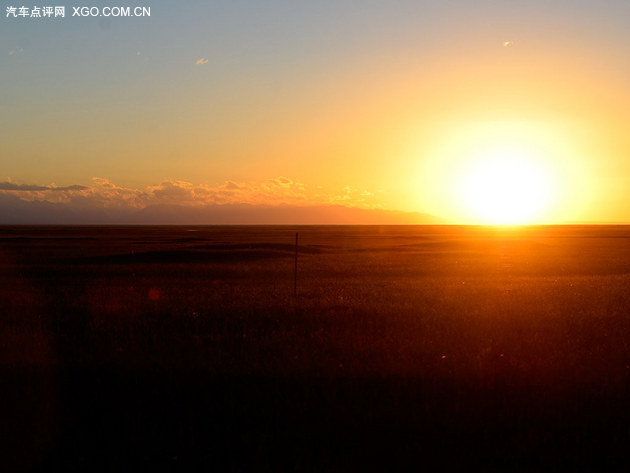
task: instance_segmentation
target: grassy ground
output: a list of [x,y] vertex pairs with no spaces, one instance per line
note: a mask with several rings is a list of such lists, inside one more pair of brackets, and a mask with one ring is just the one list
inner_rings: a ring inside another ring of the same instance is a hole
[[504,230],[464,227],[301,227],[297,295],[293,294],[295,228],[269,227],[135,227],[4,227],[0,233],[0,296],[5,308],[0,324],[1,419],[5,431],[3,459],[11,468],[113,470],[154,468],[214,471],[269,471],[460,470],[474,466],[502,471],[580,470],[619,471],[628,466],[627,450],[630,445],[630,227],[538,227]]

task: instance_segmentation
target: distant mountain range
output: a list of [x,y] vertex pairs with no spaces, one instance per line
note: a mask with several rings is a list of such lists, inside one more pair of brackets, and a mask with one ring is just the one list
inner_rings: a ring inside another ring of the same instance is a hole
[[64,204],[41,201],[25,201],[13,196],[0,196],[0,224],[135,224],[158,225],[319,225],[338,225],[445,224],[445,220],[430,215],[418,213],[376,209],[364,209],[337,205],[299,206],[280,205],[270,206],[242,204],[209,205],[201,207],[190,207],[178,205],[153,205],[140,209],[110,209],[98,207],[77,207]]

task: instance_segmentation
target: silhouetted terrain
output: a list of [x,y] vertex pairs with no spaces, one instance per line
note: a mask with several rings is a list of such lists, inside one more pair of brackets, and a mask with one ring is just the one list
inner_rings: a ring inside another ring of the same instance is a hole
[[[4,307],[0,325],[0,422],[3,426],[2,461],[8,469],[110,470],[297,471],[495,470],[502,471],[584,470],[622,470],[629,466],[630,420],[630,226],[527,227],[518,229],[434,226],[399,227],[5,227],[0,228],[0,291]],[[294,232],[299,231],[297,293],[294,297]]]
[[139,209],[131,207],[104,207],[99,203],[91,203],[81,206],[43,201],[27,201],[14,196],[0,194],[0,225],[48,225],[53,224],[76,225],[127,225],[254,225],[266,224],[277,225],[330,225],[375,225],[442,224],[446,223],[443,219],[422,213],[377,209],[368,209],[338,205],[307,205],[303,206],[287,205],[217,204],[198,206],[174,205],[149,205]]

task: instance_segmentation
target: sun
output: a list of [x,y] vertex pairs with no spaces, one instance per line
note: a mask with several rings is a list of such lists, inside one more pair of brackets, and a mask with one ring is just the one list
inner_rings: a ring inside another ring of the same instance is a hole
[[460,199],[468,214],[477,222],[496,225],[517,225],[534,223],[540,219],[550,201],[552,190],[550,174],[536,158],[517,148],[501,148],[488,150],[471,160],[460,175],[459,189]]
[[589,169],[584,163],[583,152],[572,143],[572,128],[553,121],[496,119],[495,120],[472,119],[443,120],[421,144],[414,143],[410,148],[410,156],[423,156],[417,160],[417,173],[408,173],[417,185],[417,193],[426,213],[439,215],[455,224],[490,225],[525,225],[548,224],[569,221],[590,202],[594,190],[589,184]]

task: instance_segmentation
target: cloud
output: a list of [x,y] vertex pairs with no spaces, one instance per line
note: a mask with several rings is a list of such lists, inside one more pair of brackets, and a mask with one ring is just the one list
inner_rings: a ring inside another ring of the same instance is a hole
[[197,66],[198,65],[203,65],[208,63],[208,59],[202,58],[201,58],[196,61]]
[[365,208],[380,208],[376,193],[347,186],[340,189],[327,189],[320,185],[311,187],[284,176],[280,176],[259,181],[247,182],[237,182],[229,180],[214,185],[193,183],[181,180],[169,180],[141,189],[119,186],[107,179],[95,177],[89,186],[76,184],[67,186],[23,184],[8,182],[0,182],[0,196],[11,196],[25,202],[34,202],[56,204],[67,204],[69,208],[82,210],[93,209],[126,210],[136,210],[155,205],[174,205],[198,208],[210,205],[241,204],[271,206],[286,205],[301,206],[342,204],[346,206]]
[[0,182],[0,190],[19,191],[35,191],[48,190],[48,187],[42,186],[33,185],[19,184],[15,184],[11,182]]
[[224,188],[234,190],[241,189],[241,186],[231,181],[226,181],[224,184]]
[[165,181],[159,185],[148,187],[153,196],[162,200],[172,200],[170,199],[180,200],[184,199],[188,201],[194,198],[193,185],[190,183],[183,181]]
[[67,191],[77,191],[89,189],[87,186],[77,185],[72,185],[67,187],[59,188],[51,188],[51,190],[56,191],[60,190]]
[[88,187],[80,185],[73,185],[65,187],[47,186],[30,185],[22,184],[17,184],[10,182],[0,182],[0,190],[17,191],[21,192],[36,191],[77,191],[89,189]]
[[214,186],[202,184],[196,185],[189,182],[179,180],[173,181],[165,181],[158,185],[148,187],[150,198],[150,203],[177,203],[196,206],[214,204],[242,203],[253,204],[274,205],[283,203],[288,204],[306,201],[307,197],[304,185],[285,177],[278,177],[255,183],[239,183],[229,180]]
[[289,186],[293,184],[293,181],[285,177],[279,177],[274,179],[270,179],[270,182],[272,182],[275,184],[282,186]]
[[78,200],[83,199],[88,202],[93,202],[107,208],[124,208],[126,207],[139,208],[145,207],[148,196],[147,192],[139,189],[127,188],[119,186],[104,178],[94,177],[92,180],[92,185],[85,192],[73,194],[72,197],[76,203]]
[[93,178],[90,186],[76,184],[67,186],[46,185],[18,184],[11,182],[0,182],[0,195],[13,195],[26,202],[41,202],[71,204],[76,207],[97,207],[102,208],[121,207],[141,208],[145,206],[146,198],[146,192],[139,190],[120,187],[103,178]]

